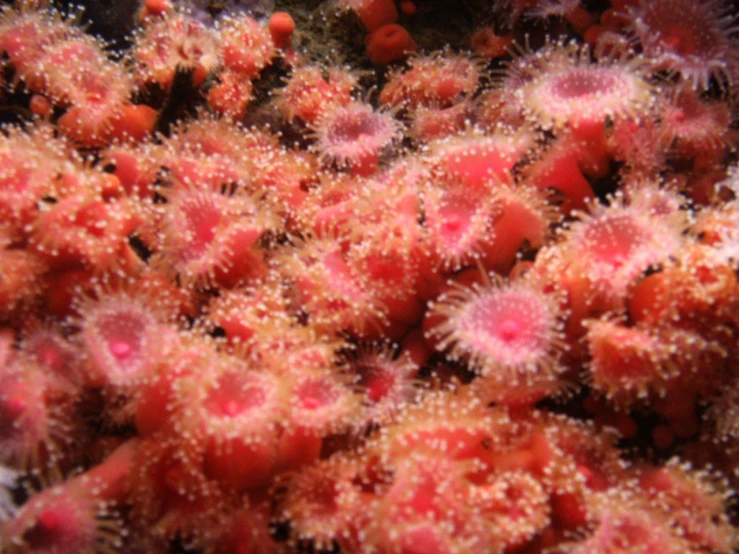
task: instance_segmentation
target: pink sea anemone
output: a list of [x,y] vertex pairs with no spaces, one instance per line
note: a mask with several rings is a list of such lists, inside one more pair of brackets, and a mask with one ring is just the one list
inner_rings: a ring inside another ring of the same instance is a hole
[[591,62],[589,49],[570,43],[566,45],[552,43],[543,49],[515,61],[511,66],[510,74],[503,83],[503,88],[514,90],[514,96],[522,110],[535,125],[557,131],[565,127],[576,129],[595,124],[603,125],[607,118],[613,119],[639,117],[647,112],[653,101],[652,87],[647,83],[640,59],[612,58],[603,58],[597,62]]
[[564,234],[568,241],[560,245],[564,247],[557,255],[556,248],[545,253],[545,257],[553,260],[560,256],[560,261],[565,263],[560,274],[568,289],[571,303],[577,298],[582,300],[593,309],[598,305],[614,307],[621,304],[625,299],[627,294],[647,269],[668,262],[682,244],[683,219],[676,217],[656,217],[649,207],[638,202],[626,206],[622,197],[616,197],[609,207],[594,204],[589,215],[581,215],[579,221],[573,222]]
[[451,360],[463,360],[474,370],[485,376],[492,376],[500,381],[517,380],[524,383],[532,376],[543,375],[548,378],[559,373],[558,359],[563,349],[561,313],[558,295],[544,292],[536,283],[523,280],[507,283],[496,279],[484,286],[477,285],[467,288],[457,286],[442,295],[430,305],[429,322],[437,316],[438,324],[430,324],[426,336],[435,343],[438,350],[447,351]]
[[655,69],[679,75],[698,89],[707,90],[712,79],[717,79],[722,86],[735,87],[733,79],[739,65],[739,39],[739,26],[728,5],[722,0],[640,0],[637,6],[628,8],[629,23],[627,27],[644,54]]
[[399,138],[399,125],[390,114],[373,110],[371,106],[358,102],[354,102],[346,106],[339,106],[325,114],[320,118],[315,126],[316,140],[315,148],[325,160],[334,161],[339,167],[350,167],[353,172],[362,174],[373,173],[384,150]]

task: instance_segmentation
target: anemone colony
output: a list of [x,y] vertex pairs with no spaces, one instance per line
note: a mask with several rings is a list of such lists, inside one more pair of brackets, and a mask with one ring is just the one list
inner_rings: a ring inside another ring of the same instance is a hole
[[735,118],[739,87],[739,19],[722,0],[484,1],[341,0],[337,2],[183,2],[148,0],[130,18],[131,33],[107,44],[80,25],[88,12],[57,11],[42,0],[18,0],[0,14],[3,120],[0,142],[0,550],[4,553],[275,553],[288,552],[578,554],[729,554],[737,545],[732,507],[739,478],[739,174]]

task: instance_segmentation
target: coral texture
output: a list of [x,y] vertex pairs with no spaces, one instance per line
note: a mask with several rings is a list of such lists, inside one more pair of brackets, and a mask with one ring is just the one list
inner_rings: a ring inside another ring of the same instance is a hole
[[143,1],[134,14],[90,0],[86,10],[43,0],[15,0],[0,10],[0,495],[0,553],[53,554],[284,553],[437,554],[729,554],[735,552],[739,477],[739,166],[736,113],[739,99],[739,17],[724,0],[602,0],[405,0]]

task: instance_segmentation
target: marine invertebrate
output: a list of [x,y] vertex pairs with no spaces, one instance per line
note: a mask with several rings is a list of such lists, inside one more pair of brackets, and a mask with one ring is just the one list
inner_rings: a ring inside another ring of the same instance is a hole
[[142,440],[135,455],[128,484],[133,503],[130,516],[132,529],[147,528],[146,543],[151,548],[160,549],[174,538],[194,547],[216,541],[222,531],[229,509],[233,510],[238,505],[233,493],[225,494],[215,481],[207,479],[203,473],[201,453],[191,448],[181,448],[179,443],[170,436]]
[[428,250],[428,255],[432,264],[453,270],[457,270],[470,264],[479,257],[493,239],[493,222],[498,213],[490,184],[475,187],[476,197],[471,196],[462,179],[449,179],[444,186],[429,186],[423,193],[424,230],[422,243]]
[[273,262],[285,283],[285,289],[290,302],[290,311],[295,312],[305,312],[314,328],[331,335],[343,330],[361,335],[374,327],[380,326],[384,323],[386,315],[383,307],[372,294],[370,289],[363,284],[368,277],[360,273],[347,259],[339,244],[329,239],[316,239],[310,238],[296,251],[286,252],[275,257]]
[[600,176],[607,172],[609,154],[606,147],[606,123],[627,120],[640,120],[648,115],[654,101],[654,93],[643,68],[644,61],[629,54],[618,56],[604,56],[592,62],[590,49],[573,41],[567,44],[551,43],[533,53],[527,54],[511,63],[508,75],[500,83],[505,98],[511,98],[532,125],[551,131],[558,135],[572,137],[579,148],[579,163],[585,172]]
[[401,59],[411,53],[416,51],[417,45],[408,31],[403,27],[397,24],[387,24],[378,28],[367,37],[367,53],[371,61],[375,64],[387,64]]
[[408,67],[393,71],[380,94],[380,101],[384,104],[407,107],[411,109],[422,106],[443,108],[452,105],[473,94],[479,85],[482,71],[480,65],[467,56],[450,54],[446,52],[437,52],[431,55],[411,57],[407,62]]
[[538,249],[546,243],[552,223],[556,221],[558,215],[549,205],[545,194],[525,185],[515,187],[498,187],[494,193],[500,211],[492,228],[493,239],[484,249],[483,265],[500,273],[508,272],[515,262],[517,254],[524,244],[528,249]]
[[275,12],[269,17],[268,28],[273,41],[276,47],[285,50],[290,47],[291,37],[296,28],[294,20],[290,14],[286,12]]
[[203,474],[230,489],[241,491],[262,486],[267,483],[277,463],[278,433],[278,423],[285,412],[284,399],[285,389],[278,378],[273,375],[251,371],[242,363],[224,357],[204,368],[202,376],[194,374],[183,380],[177,388],[178,395],[175,405],[180,404],[181,419],[175,425],[177,431],[187,439],[193,441],[203,449]]
[[218,66],[221,61],[221,50],[215,32],[192,17],[175,10],[169,10],[164,16],[145,20],[145,27],[138,32],[131,54],[139,68],[138,74],[141,81],[145,83],[156,83],[163,89],[168,89],[171,84],[178,66],[191,71],[193,84],[197,86],[203,82],[206,76]]
[[662,389],[669,376],[668,364],[670,351],[670,344],[647,330],[638,328],[631,328],[616,322],[600,320],[588,321],[586,338],[589,352],[592,358],[589,365],[589,376],[595,389],[604,393],[618,404],[622,405],[633,402],[635,398],[645,398],[650,391]]
[[183,184],[174,188],[168,195],[168,204],[162,209],[154,263],[171,267],[185,279],[193,283],[221,282],[234,284],[240,280],[247,268],[259,276],[262,257],[257,244],[260,237],[272,227],[275,220],[245,192],[238,192],[231,196],[205,190]]
[[728,145],[732,143],[730,126],[732,118],[729,107],[720,102],[701,99],[696,91],[683,85],[667,93],[667,98],[659,111],[660,119],[658,130],[658,141],[669,149],[672,156],[684,163],[692,161],[699,168],[709,168],[718,164],[726,153]]
[[551,523],[549,500],[549,495],[542,483],[529,473],[521,471],[510,471],[491,477],[472,490],[473,497],[472,505],[482,513],[482,519],[491,526],[494,543],[506,548],[514,548],[518,545],[527,543],[536,535],[544,530]]
[[244,14],[237,16],[220,18],[218,29],[220,37],[223,64],[225,69],[238,73],[247,78],[255,78],[271,61],[275,54],[275,46],[270,32],[251,16]]
[[40,277],[45,270],[46,265],[38,256],[24,250],[12,247],[12,236],[8,231],[0,230],[0,259],[3,269],[3,274],[0,283],[0,314],[7,317],[25,304],[33,300],[42,289]]
[[512,43],[512,35],[497,35],[494,28],[485,26],[479,29],[474,33],[471,39],[471,46],[475,53],[481,56],[494,59],[499,58],[505,55]]
[[81,354],[84,359],[84,373],[86,381],[99,385],[108,385],[131,390],[136,384],[149,380],[156,357],[155,352],[166,351],[173,329],[166,327],[174,318],[173,302],[165,293],[155,298],[151,292],[126,290],[125,285],[118,290],[105,291],[106,286],[99,286],[95,297],[77,297],[74,302],[75,309],[79,315],[74,321],[80,332],[75,338],[81,348]]
[[0,214],[6,223],[14,227],[20,227],[29,223],[35,215],[36,205],[45,197],[60,195],[63,184],[61,176],[67,173],[73,173],[76,169],[70,143],[61,138],[55,138],[51,126],[35,125],[22,131],[20,127],[8,126],[4,128],[0,145],[0,156],[2,167],[0,175]]
[[288,79],[285,87],[277,91],[276,103],[286,120],[290,122],[297,118],[308,124],[314,124],[324,114],[336,106],[344,106],[352,102],[352,91],[357,85],[356,77],[352,73],[337,67],[324,70],[319,66],[306,65],[294,68]]
[[484,285],[474,284],[470,287],[455,286],[431,303],[426,326],[426,337],[433,342],[438,350],[447,352],[451,359],[464,361],[474,371],[503,382],[511,380],[552,379],[562,370],[558,359],[564,347],[563,342],[560,300],[556,294],[546,292],[534,281],[521,280],[507,283],[490,275]]
[[0,444],[2,448],[0,459],[3,463],[11,463],[16,467],[26,470],[35,469],[44,473],[57,463],[56,458],[60,457],[71,441],[72,418],[71,389],[61,392],[52,388],[53,382],[45,376],[41,367],[30,364],[17,363],[3,367],[0,376],[1,391],[0,396]]
[[720,87],[733,89],[737,62],[736,49],[738,28],[735,18],[727,4],[720,0],[681,1],[676,3],[663,1],[650,2],[641,0],[637,5],[628,6],[625,14],[627,21],[626,28],[637,43],[653,68],[675,74],[698,90],[707,90],[714,78]]
[[355,12],[362,22],[366,30],[371,33],[382,27],[383,25],[392,24],[398,19],[398,13],[394,2],[390,0],[337,0],[337,9],[349,9]]
[[[465,468],[442,454],[415,453],[394,464],[394,479],[382,496],[374,510],[375,516],[367,527],[367,542],[382,550],[401,553],[417,546],[430,551],[452,550],[463,547],[476,548],[496,546],[489,538],[487,529],[465,501],[473,485],[460,477]],[[380,525],[379,521],[388,521],[391,525]]]
[[[587,299],[591,307],[599,301],[612,306],[624,301],[627,292],[636,282],[643,272],[650,267],[664,262],[681,247],[681,224],[667,219],[651,219],[647,210],[637,204],[625,205],[622,198],[615,197],[609,207],[593,205],[593,214],[581,216],[580,220],[573,222],[567,231],[567,245],[571,250],[561,252],[568,268],[565,273],[571,276],[570,303],[574,297]],[[586,290],[576,293],[574,287],[584,286]],[[579,279],[584,280],[579,286],[574,283]]]
[[9,552],[20,552],[29,551],[52,554],[72,551],[91,554],[102,548],[119,548],[123,543],[122,534],[114,512],[106,506],[105,502],[97,499],[90,492],[63,485],[48,489],[30,499],[3,528],[5,546]]
[[71,551],[93,553],[103,549],[113,549],[121,546],[124,534],[116,510],[123,497],[122,481],[127,478],[131,459],[135,449],[133,441],[121,445],[94,469],[32,495],[8,521],[0,524],[3,548],[11,552],[36,552],[52,554]]
[[357,174],[370,174],[375,171],[382,155],[399,137],[399,124],[389,113],[376,111],[369,105],[358,102],[354,102],[343,106],[338,106],[324,114],[314,125],[316,139],[315,148],[322,158],[335,163],[340,167],[347,167]]
[[560,129],[564,126],[574,129],[596,123],[603,124],[607,118],[638,117],[653,103],[651,87],[646,81],[644,71],[638,66],[644,62],[638,59],[632,61],[601,57],[596,63],[591,62],[589,50],[571,41],[568,45],[552,44],[512,64],[514,75],[506,77],[515,82],[516,78],[515,72],[526,71],[528,79],[524,85],[516,90],[516,96],[520,99],[522,108],[535,123],[546,128]]
[[[112,62],[104,51],[101,41],[83,32],[57,13],[28,10],[21,14],[6,9],[0,24],[0,43],[4,43],[5,50],[12,60],[17,77],[25,83],[29,90],[44,94],[43,98],[51,105],[68,110],[58,119],[58,128],[66,135],[87,146],[100,146],[108,143],[115,131],[116,123],[120,127],[124,115],[131,115],[129,103],[133,88],[133,80],[129,72],[119,65]],[[23,34],[17,34],[18,29],[23,29]]]
[[77,265],[83,265],[98,272],[103,272],[126,264],[130,259],[126,254],[128,248],[127,237],[140,222],[136,201],[127,199],[103,198],[103,192],[111,181],[105,174],[97,170],[80,171],[65,174],[60,181],[57,197],[45,197],[40,204],[35,216],[25,229],[34,250],[58,270]]
[[415,379],[420,368],[407,351],[394,352],[389,345],[375,345],[364,346],[357,353],[347,352],[343,367],[362,395],[364,417],[369,425],[382,424],[393,419],[416,396]]
[[[736,394],[739,297],[736,178],[730,169],[737,140],[729,98],[739,65],[733,53],[699,73],[661,66],[637,35],[635,22],[652,8],[645,0],[615,0],[599,21],[575,0],[499,1],[489,20],[475,2],[351,1],[369,10],[359,18],[334,13],[337,2],[291,3],[291,12],[268,16],[272,2],[145,1],[135,35],[112,45],[87,32],[100,27],[94,14],[61,15],[39,0],[20,0],[0,13],[2,119],[16,121],[0,135],[0,440],[0,551],[257,552],[279,554],[319,550],[373,553],[661,551],[730,553],[734,548],[724,476],[736,480]],[[425,52],[392,69],[371,62],[365,53],[402,23]],[[473,36],[472,21],[501,38],[528,37],[510,61],[464,54]],[[736,22],[720,0],[700,0],[694,9],[712,9],[726,44],[734,45]],[[672,455],[714,468],[710,474],[663,461]],[[679,43],[693,22],[664,18],[680,26],[670,40]],[[562,35],[552,40],[540,35],[544,25]]]
[[278,514],[292,523],[291,540],[297,543],[301,541],[310,542],[320,548],[328,548],[340,543],[344,548],[358,547],[360,543],[358,534],[360,525],[368,516],[358,509],[363,499],[369,500],[369,495],[363,493],[358,478],[360,474],[359,464],[353,459],[338,455],[304,468],[300,473],[289,476],[284,482],[287,491],[279,500]]

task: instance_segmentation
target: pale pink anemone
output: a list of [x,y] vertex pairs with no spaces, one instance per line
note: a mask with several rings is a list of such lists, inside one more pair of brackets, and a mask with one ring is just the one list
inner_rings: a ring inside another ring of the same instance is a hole
[[354,102],[346,106],[340,106],[328,112],[320,118],[315,127],[316,142],[315,147],[323,159],[335,162],[340,167],[350,167],[354,172],[371,173],[376,166],[380,157],[387,147],[399,138],[399,124],[390,114],[376,111],[369,105],[358,102]]
[[640,0],[638,6],[630,7],[626,16],[630,20],[627,28],[654,69],[676,74],[697,89],[707,90],[714,78],[722,86],[735,87],[734,78],[739,70],[739,25],[729,6],[722,0]]
[[644,60],[639,57],[606,57],[594,62],[589,49],[573,42],[567,44],[552,43],[540,50],[518,59],[509,67],[509,74],[502,84],[504,92],[534,124],[543,128],[558,131],[566,127],[577,128],[597,122],[601,125],[607,119],[638,119],[648,113],[654,101],[654,94],[643,70]]
[[471,288],[459,287],[441,295],[430,307],[431,312],[442,317],[442,322],[428,332],[428,336],[438,341],[437,349],[447,351],[451,360],[464,360],[470,368],[484,376],[490,376],[505,381],[525,379],[536,374],[552,375],[558,373],[560,368],[558,360],[563,348],[561,314],[558,295],[545,293],[537,284],[524,281],[505,283],[497,278],[486,286],[475,285]]

